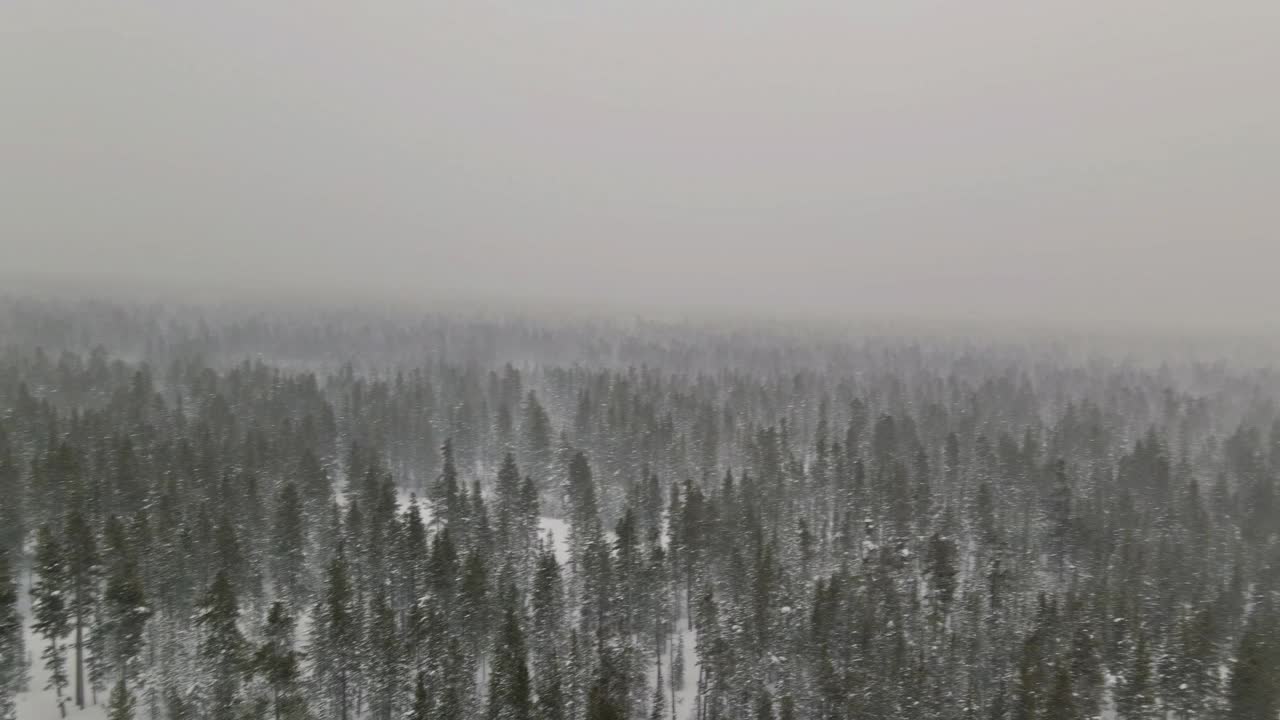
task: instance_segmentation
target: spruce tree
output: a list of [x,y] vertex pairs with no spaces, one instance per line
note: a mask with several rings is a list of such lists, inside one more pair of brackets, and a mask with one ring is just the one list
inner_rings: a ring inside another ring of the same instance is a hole
[[166,720],[194,720],[197,715],[190,698],[175,687],[170,686],[164,689],[163,702]]
[[17,584],[11,572],[7,551],[0,548],[0,720],[16,720],[16,694],[26,689],[26,655],[23,637],[22,618],[18,610],[18,597]]
[[1051,552],[1059,564],[1060,569],[1065,565],[1073,548],[1074,540],[1074,526],[1072,489],[1067,475],[1065,461],[1060,459],[1053,463],[1051,486],[1046,499],[1046,508],[1049,526],[1048,530]]
[[475,676],[472,664],[467,661],[461,644],[456,637],[451,635],[445,639],[443,656],[441,660],[442,669],[436,688],[435,709],[437,717],[444,718],[463,717],[467,702],[473,690]]
[[1044,720],[1082,720],[1086,716],[1080,713],[1077,709],[1073,691],[1071,673],[1069,667],[1064,663],[1059,665],[1054,675],[1053,685],[1048,694],[1044,712],[1042,716]]
[[424,672],[419,671],[416,675],[415,682],[414,699],[408,716],[408,720],[432,720],[431,696],[427,690]]
[[531,686],[524,635],[521,627],[515,590],[511,587],[507,593],[502,626],[494,649],[492,671],[490,676],[487,715],[488,720],[532,720]]
[[1130,667],[1118,689],[1116,696],[1116,704],[1119,717],[1123,720],[1145,720],[1153,715],[1155,708],[1154,687],[1152,673],[1152,663],[1146,633],[1140,630],[1137,639]]
[[656,672],[655,685],[650,704],[650,709],[649,720],[666,720],[665,703],[666,693],[666,689],[660,664]]
[[395,616],[384,593],[379,591],[370,602],[366,643],[368,690],[370,713],[373,720],[390,720],[399,708],[403,707],[401,698],[404,664],[403,647],[395,620]]
[[277,499],[273,527],[272,569],[273,577],[281,595],[293,604],[303,597],[306,574],[306,554],[305,550],[306,530],[305,510],[302,499],[296,485],[292,482],[284,484]]
[[485,644],[485,639],[489,633],[492,601],[489,594],[488,575],[483,554],[479,552],[473,552],[465,559],[456,611],[456,616],[459,622],[457,629],[462,639],[469,645],[468,650],[470,658],[474,660],[479,657]]
[[351,586],[348,563],[343,550],[339,548],[328,569],[325,585],[316,609],[312,630],[311,655],[313,659],[313,674],[329,716],[343,720],[350,718],[358,687],[359,673],[359,645],[360,629]]
[[929,542],[929,571],[935,599],[935,611],[944,617],[949,611],[956,587],[957,563],[957,553],[955,541],[938,533],[934,533]]
[[245,669],[246,642],[238,626],[240,612],[234,588],[226,570],[219,570],[197,607],[196,624],[201,631],[198,651],[202,676],[202,705],[209,710],[209,720],[235,720],[242,700],[240,693],[241,679]]
[[548,547],[539,552],[533,583],[531,598],[531,630],[529,634],[530,645],[533,652],[535,666],[540,667],[545,656],[554,653],[563,635],[563,626],[565,613],[563,585],[560,566],[553,551]]
[[1181,637],[1181,646],[1187,686],[1186,690],[1179,689],[1186,701],[1182,711],[1187,715],[1204,715],[1217,709],[1222,697],[1222,680],[1219,670],[1219,656],[1218,635],[1221,631],[1212,606],[1208,606],[1197,612],[1187,625]]
[[20,557],[28,529],[27,524],[28,520],[23,479],[14,458],[8,435],[0,426],[0,498],[5,499],[0,504],[0,553],[16,558]]
[[299,695],[300,655],[294,648],[294,619],[283,602],[277,601],[270,606],[262,633],[263,641],[254,655],[254,670],[263,677],[271,692],[271,704],[274,720],[280,720],[294,716],[293,710],[303,704]]
[[63,548],[47,524],[41,526],[37,534],[35,554],[35,572],[37,579],[31,589],[32,603],[33,629],[46,640],[46,645],[41,656],[50,677],[45,689],[52,690],[61,715],[65,718],[66,710],[63,693],[69,682],[66,665],[66,647],[62,640],[70,631],[72,614],[67,602],[69,585],[66,560]]
[[83,513],[75,509],[69,514],[65,523],[67,571],[71,592],[70,603],[74,632],[75,703],[81,708],[85,708],[85,661],[84,657],[85,633],[89,619],[97,602],[98,582],[100,575],[99,561],[93,531]]
[[[398,581],[398,594],[395,605],[402,610],[412,608],[422,594],[427,577],[428,551],[426,531],[416,497],[412,495],[402,515],[396,545],[396,577]],[[410,641],[410,649],[414,645]]]
[[135,562],[127,560],[113,567],[103,598],[103,620],[99,631],[105,634],[107,652],[119,682],[127,688],[140,671],[139,654],[142,650],[145,626],[152,613],[146,602],[141,580]]
[[760,691],[756,698],[754,713],[754,720],[775,720],[772,699],[766,687]]
[[459,523],[464,513],[460,497],[460,489],[457,469],[455,461],[453,441],[447,438],[441,449],[442,463],[442,471],[433,489],[432,497],[434,517],[437,522],[442,521],[452,528],[455,533],[461,530]]
[[107,713],[108,720],[134,720],[136,703],[134,697],[128,690],[123,681],[118,681],[113,688],[108,702]]
[[517,549],[524,550],[515,544],[524,539],[520,536],[521,514],[521,479],[513,455],[509,452],[504,455],[497,477],[496,488],[496,533],[499,551],[505,554]]
[[521,427],[522,441],[524,449],[525,464],[532,467],[534,472],[545,472],[552,460],[552,440],[553,430],[549,417],[539,401],[535,392],[531,389],[526,396]]
[[1069,663],[1072,683],[1075,689],[1075,696],[1080,699],[1077,704],[1084,715],[1092,717],[1097,709],[1104,680],[1102,673],[1101,660],[1098,655],[1092,632],[1085,623],[1081,623],[1075,630],[1071,643]]
[[779,714],[779,720],[796,720],[795,709],[795,703],[791,695],[785,695],[781,698]]
[[1048,690],[1044,672],[1045,634],[1043,628],[1037,627],[1032,630],[1024,641],[1022,651],[1017,670],[1016,693],[1010,716],[1014,720],[1037,720],[1044,706],[1044,698]]
[[626,680],[613,652],[602,648],[594,679],[587,694],[586,720],[627,720],[627,708],[625,686]]
[[1274,618],[1269,618],[1269,605],[1261,605],[1255,611],[1239,642],[1227,689],[1225,716],[1228,720],[1274,720],[1280,710],[1280,647],[1275,636]]
[[670,665],[671,669],[671,684],[673,695],[677,691],[683,690],[685,682],[684,633],[679,633],[675,642],[672,647],[672,657]]

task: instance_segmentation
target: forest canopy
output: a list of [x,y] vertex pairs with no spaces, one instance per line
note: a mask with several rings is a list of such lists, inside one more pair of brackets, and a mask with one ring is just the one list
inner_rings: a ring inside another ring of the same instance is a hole
[[107,302],[58,303],[13,298],[0,302],[0,720],[46,717],[574,720],[924,718],[1047,720],[1090,717],[1275,719],[1280,711],[1280,384],[1268,346],[1189,341],[871,333],[849,328],[501,315],[134,306]]

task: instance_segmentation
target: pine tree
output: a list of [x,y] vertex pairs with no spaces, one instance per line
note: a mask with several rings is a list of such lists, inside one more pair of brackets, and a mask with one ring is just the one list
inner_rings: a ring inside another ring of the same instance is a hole
[[14,460],[8,434],[0,427],[0,498],[5,499],[0,505],[0,554],[19,558],[28,529],[27,509],[24,502],[24,488],[23,479]]
[[1049,526],[1048,531],[1051,552],[1061,568],[1065,565],[1073,548],[1074,538],[1074,522],[1071,486],[1067,474],[1065,461],[1059,459],[1052,465],[1052,484],[1046,500]]
[[683,690],[684,686],[685,665],[684,650],[684,633],[678,633],[676,642],[673,647],[671,664],[671,683],[673,694],[677,691]]
[[588,692],[586,720],[627,720],[624,686],[625,679],[610,652],[602,652],[594,681]]
[[371,716],[375,720],[391,720],[400,705],[404,665],[403,648],[395,620],[395,615],[383,592],[378,592],[370,602],[368,619],[367,646],[368,667],[366,675],[369,681],[369,701]]
[[272,573],[281,595],[294,604],[302,597],[305,585],[306,561],[305,545],[306,533],[304,506],[296,485],[291,482],[285,484],[277,498],[273,532]]
[[442,671],[437,689],[435,704],[436,713],[439,718],[463,717],[468,699],[473,689],[475,675],[472,664],[468,662],[464,654],[462,645],[456,637],[450,636],[445,642],[445,649],[442,660]]
[[532,716],[531,684],[524,636],[520,623],[515,588],[508,589],[503,622],[493,653],[493,665],[490,677],[487,714],[488,720],[530,720]]
[[553,652],[544,659],[538,666],[537,687],[537,697],[535,705],[535,717],[539,720],[558,720],[566,716],[566,712],[564,692],[564,669],[558,656]]
[[441,449],[442,471],[433,489],[432,498],[436,522],[443,521],[452,526],[455,532],[460,530],[458,524],[463,514],[463,509],[460,500],[460,488],[454,454],[454,447],[452,439],[446,439]]
[[325,698],[328,716],[342,720],[350,718],[357,688],[359,669],[359,623],[354,604],[347,560],[343,551],[340,547],[329,566],[324,590],[316,609],[312,632],[313,673],[321,696]]
[[553,430],[548,416],[534,391],[530,390],[526,397],[521,428],[521,432],[526,464],[533,467],[535,472],[544,471],[549,467],[552,459],[552,440]]
[[1227,720],[1274,720],[1280,710],[1280,647],[1277,647],[1273,629],[1274,619],[1269,617],[1269,606],[1263,605],[1256,609],[1240,640],[1228,685],[1226,715]]
[[995,548],[1000,542],[1000,536],[995,514],[995,502],[992,492],[991,483],[984,481],[979,485],[975,500],[975,511],[978,528],[978,537],[986,548]]
[[202,705],[208,709],[210,720],[232,720],[236,718],[241,702],[240,681],[245,668],[246,642],[238,627],[239,609],[235,591],[227,572],[220,569],[197,607],[196,624],[201,630],[198,654],[204,687],[202,694]]
[[110,662],[116,673],[118,681],[128,687],[140,670],[138,656],[142,649],[145,625],[151,615],[151,610],[147,606],[142,585],[136,565],[131,559],[113,566],[103,598],[103,620],[100,630],[105,636]]
[[118,681],[112,689],[107,710],[108,720],[134,720],[136,702],[133,696],[127,689],[123,681]]
[[754,715],[754,720],[774,720],[773,703],[767,688],[761,690],[756,699]]
[[496,531],[498,546],[501,553],[506,554],[522,548],[515,544],[524,539],[520,537],[521,513],[521,479],[513,455],[508,452],[504,457],[497,476],[496,489]]
[[0,720],[16,720],[15,695],[26,688],[26,662],[22,623],[17,604],[18,598],[17,584],[10,571],[7,551],[0,547]]
[[473,481],[470,497],[471,501],[467,507],[466,516],[470,539],[470,547],[473,552],[481,553],[484,557],[494,557],[494,535],[489,519],[488,508],[484,500],[479,480]]
[[415,681],[414,700],[407,720],[432,720],[431,697],[427,690],[425,679],[425,673],[421,671],[417,673]]
[[1014,720],[1037,720],[1044,706],[1044,697],[1048,690],[1044,675],[1045,633],[1043,627],[1035,627],[1024,641],[1017,671],[1016,693],[1010,717]]
[[930,539],[929,550],[929,571],[936,599],[935,609],[938,613],[945,616],[949,612],[956,585],[957,566],[955,541],[938,533],[934,533]]
[[226,573],[235,593],[249,597],[256,597],[260,590],[253,566],[240,539],[236,524],[229,513],[223,513],[215,528],[214,549],[214,571]]
[[1094,715],[1100,700],[1100,693],[1104,680],[1095,642],[1092,633],[1086,624],[1082,623],[1075,630],[1072,640],[1069,663],[1072,683],[1076,689],[1075,696],[1079,699],[1078,708],[1085,715],[1090,717]]
[[472,552],[467,557],[464,563],[458,600],[457,617],[460,623],[458,629],[468,648],[471,657],[478,657],[484,644],[489,628],[491,601],[489,596],[488,577],[483,554],[479,552]]
[[527,475],[523,479],[520,492],[519,518],[517,524],[516,536],[513,542],[517,548],[523,548],[522,564],[525,568],[533,564],[536,553],[540,512],[539,491],[531,476]]
[[1152,663],[1145,633],[1139,630],[1130,671],[1126,675],[1117,693],[1116,704],[1119,717],[1123,720],[1144,720],[1154,715],[1155,703],[1152,673]]
[[1075,702],[1070,671],[1066,664],[1060,664],[1054,675],[1053,685],[1048,695],[1044,712],[1042,716],[1044,720],[1083,720],[1084,716],[1078,712]]
[[659,665],[657,670],[654,690],[650,704],[650,711],[649,720],[666,720],[665,703],[666,689],[662,672],[661,665]]
[[270,606],[263,631],[263,642],[254,654],[254,670],[264,678],[272,694],[271,703],[274,720],[292,716],[290,711],[301,705],[298,683],[300,671],[300,654],[294,648],[294,619],[283,602],[277,601]]
[[62,717],[67,716],[63,692],[69,683],[66,666],[66,648],[61,639],[70,632],[71,612],[67,602],[68,592],[67,565],[63,548],[47,525],[42,525],[38,532],[35,553],[35,571],[38,579],[31,589],[32,601],[33,629],[45,639],[47,644],[42,654],[49,677],[46,689],[53,690],[55,699]]
[[[396,543],[395,570],[398,588],[395,604],[399,609],[406,610],[412,608],[421,595],[427,576],[428,549],[425,528],[416,496],[411,496],[402,516]],[[415,648],[415,644],[411,638],[408,645],[411,651]]]
[[576,576],[581,577],[579,602],[581,607],[583,628],[592,633],[597,632],[606,620],[611,593],[609,587],[610,557],[598,511],[594,479],[585,454],[579,451],[573,454],[568,465],[567,488],[571,511],[570,524],[571,529],[570,550]]
[[166,720],[194,720],[197,716],[189,698],[175,688],[171,686],[165,689],[163,701]]
[[553,654],[562,637],[565,611],[561,569],[553,551],[548,547],[539,552],[531,596],[531,629],[529,636],[535,667],[541,667],[547,655]]
[[428,582],[431,589],[441,600],[451,602],[456,591],[460,570],[460,566],[456,548],[453,542],[453,533],[446,527],[432,537],[430,558],[428,564]]
[[1208,607],[1189,617],[1183,618],[1177,628],[1177,633],[1170,639],[1158,664],[1161,698],[1165,707],[1172,709],[1178,718],[1189,718],[1198,716],[1215,707],[1221,692],[1214,642],[1212,612]]
[[71,608],[74,631],[75,702],[82,710],[85,706],[84,681],[85,677],[84,644],[86,626],[97,601],[98,580],[100,575],[96,546],[93,533],[83,513],[77,510],[70,513],[65,524],[67,540],[66,549],[68,580],[71,591]]
[[1186,700],[1183,709],[1185,715],[1202,715],[1217,707],[1222,694],[1217,636],[1220,631],[1211,605],[1199,611],[1190,621],[1182,634],[1181,645],[1187,687],[1185,691],[1179,688],[1181,694]]
[[784,695],[780,701],[779,720],[796,720],[795,709],[795,703],[791,695]]

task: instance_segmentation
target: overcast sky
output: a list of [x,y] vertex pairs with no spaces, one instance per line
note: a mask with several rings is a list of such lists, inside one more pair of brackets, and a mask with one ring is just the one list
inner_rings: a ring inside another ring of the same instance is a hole
[[1280,287],[1280,2],[1273,0],[876,1],[710,0],[335,1],[0,0],[0,268],[11,277],[86,278],[244,291],[323,291],[416,299],[450,292],[630,304],[768,306],[872,314],[959,315],[1053,321],[1276,326]]

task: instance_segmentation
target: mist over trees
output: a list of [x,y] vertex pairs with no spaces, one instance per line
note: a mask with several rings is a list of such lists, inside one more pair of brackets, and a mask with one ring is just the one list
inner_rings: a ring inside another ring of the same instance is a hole
[[11,299],[0,302],[0,720],[92,714],[113,718],[598,720],[922,718],[1052,720],[1092,717],[1275,720],[1280,714],[1280,384],[1266,345],[870,334],[837,329],[579,318],[151,307]]

